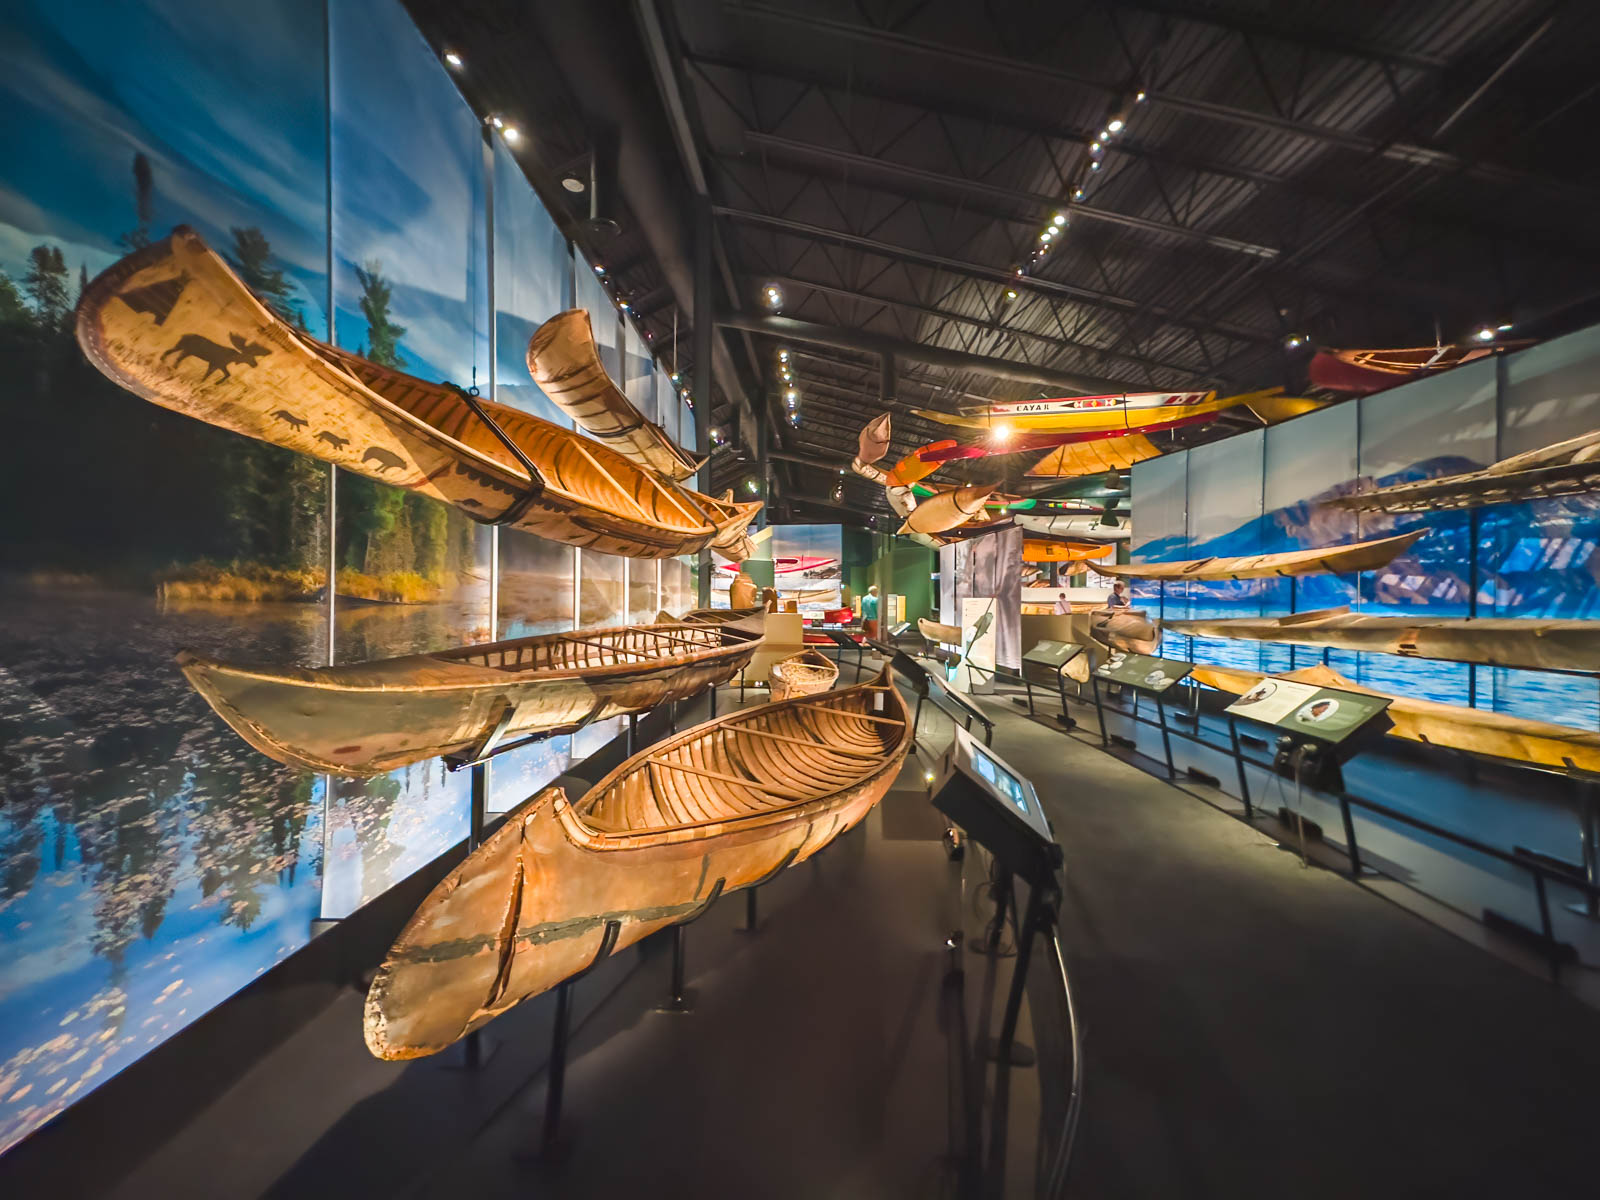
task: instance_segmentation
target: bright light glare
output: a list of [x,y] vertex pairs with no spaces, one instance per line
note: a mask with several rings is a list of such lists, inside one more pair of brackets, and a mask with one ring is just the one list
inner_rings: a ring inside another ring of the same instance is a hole
[[1067,222],[1067,218],[1064,213],[1056,212],[1052,219],[1052,224],[1058,228],[1064,226]]
[[463,65],[463,60],[460,55],[453,51],[446,51],[443,57],[447,65],[454,69],[460,69]]
[[1115,118],[1109,122],[1107,128],[1112,133],[1120,132],[1125,127],[1125,122],[1120,118]]
[[1475,337],[1480,341],[1486,342],[1494,340],[1495,335],[1495,329],[1485,326],[1476,332]]
[[1008,442],[1012,435],[1012,427],[1008,424],[1002,423],[995,426],[992,432],[993,440],[999,443]]

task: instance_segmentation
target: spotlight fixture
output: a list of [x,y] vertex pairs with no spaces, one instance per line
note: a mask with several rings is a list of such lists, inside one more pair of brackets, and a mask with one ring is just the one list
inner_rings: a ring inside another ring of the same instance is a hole
[[464,65],[464,61],[460,55],[452,50],[445,50],[442,56],[447,66],[454,70],[461,70]]
[[502,136],[508,144],[515,145],[520,139],[520,134],[518,130],[515,126],[507,124],[501,127]]
[[674,386],[680,382],[680,375],[676,372],[671,374],[670,379]]
[[604,267],[601,265],[595,265],[593,269],[595,273],[600,276],[604,276],[606,272]]
[[1135,96],[1135,103],[1142,103],[1146,101],[1147,97],[1147,93],[1141,89]]
[[503,127],[503,119],[497,115],[491,115],[488,119],[489,123],[495,128],[498,129]]
[[1013,289],[1007,289],[1005,293],[1005,298],[1008,300],[1015,300],[1017,297],[1017,292]]
[[1012,435],[1013,430],[1009,424],[1003,423],[995,425],[992,431],[992,439],[998,443],[1002,443],[1008,442]]
[[1121,131],[1125,126],[1125,121],[1121,118],[1114,118],[1107,124],[1107,129],[1110,133],[1114,134]]
[[1496,328],[1500,332],[1510,331],[1514,326],[1510,323],[1499,324]]
[[785,394],[785,398],[791,402],[797,399],[798,397],[797,391],[790,389]]
[[1306,339],[1300,334],[1296,333],[1288,336],[1285,340],[1285,345],[1291,349],[1297,348],[1304,344]]
[[1100,141],[1093,141],[1090,146],[1090,150],[1091,154],[1099,154],[1102,150],[1102,145]]
[[782,299],[781,291],[774,285],[768,285],[765,290],[765,298],[768,305],[775,309],[781,307]]
[[1052,218],[1052,224],[1058,228],[1064,227],[1067,223],[1067,217],[1065,213],[1057,211]]
[[1082,200],[1085,194],[1084,190],[1081,186],[1076,188],[1075,188],[1072,195],[1074,200]]
[[1054,236],[1054,228],[1048,228],[1040,233],[1040,240],[1043,242],[1049,242]]
[[1101,169],[1101,162],[1099,159],[1095,159],[1090,164],[1092,170],[1097,171]]
[[759,483],[753,478],[746,479],[746,489],[752,494],[756,494],[759,490]]
[[586,190],[587,185],[585,180],[578,174],[570,172],[561,177],[561,186],[570,193],[581,194]]
[[1481,342],[1488,342],[1494,340],[1497,332],[1491,327],[1485,326],[1476,331],[1474,337]]
[[781,349],[778,354],[779,362],[787,362],[789,359],[789,352],[785,349]]

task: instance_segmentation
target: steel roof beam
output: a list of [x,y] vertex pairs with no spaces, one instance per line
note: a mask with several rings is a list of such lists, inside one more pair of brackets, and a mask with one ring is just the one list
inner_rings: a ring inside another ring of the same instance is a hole
[[[1447,173],[1465,172],[1501,182],[1566,187],[1566,183],[1495,164],[1467,161],[1447,151],[1410,142],[1381,140],[1364,134],[1159,90],[1146,80],[1147,103],[1191,115],[1316,142],[1336,148]],[[723,0],[726,10],[776,23],[802,26],[807,32],[817,32],[909,55],[939,58],[1012,76],[1022,76],[1097,91],[1118,104],[1132,99],[1124,85],[1056,67],[819,16],[815,13],[790,11],[749,0]]]
[[910,263],[1018,289],[1062,296],[1076,301],[1131,316],[1152,316],[1167,324],[1199,332],[1215,334],[1245,342],[1273,344],[1277,339],[1260,331],[1228,323],[1192,319],[1167,308],[1093,289],[1030,275],[1016,276],[1011,270],[956,259],[793,220],[718,205],[715,214],[726,219],[853,248],[893,260]]

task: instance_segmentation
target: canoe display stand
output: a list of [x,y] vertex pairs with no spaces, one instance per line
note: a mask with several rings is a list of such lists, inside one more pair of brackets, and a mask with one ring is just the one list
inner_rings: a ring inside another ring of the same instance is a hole
[[709,912],[723,893],[726,882],[725,878],[718,878],[708,895],[700,911],[693,916],[676,924],[671,928],[672,960],[669,995],[666,1001],[654,1009],[658,1014],[683,1015],[694,1011],[694,994],[686,988],[686,928]]
[[786,870],[793,862],[798,850],[790,853],[770,874],[745,888],[746,914],[746,924],[736,928],[736,932],[751,934],[758,933],[762,927],[759,921],[758,896],[760,888]]

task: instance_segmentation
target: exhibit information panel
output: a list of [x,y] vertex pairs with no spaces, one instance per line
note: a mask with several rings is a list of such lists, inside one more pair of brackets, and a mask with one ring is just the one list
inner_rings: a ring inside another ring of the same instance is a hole
[[1229,715],[1246,718],[1296,734],[1332,744],[1339,744],[1385,711],[1391,702],[1390,698],[1317,686],[1284,679],[1264,679],[1224,710]]
[[943,777],[932,794],[933,804],[989,851],[1003,867],[1035,885],[1050,882],[1061,861],[1060,848],[1034,788],[1028,779],[959,726],[944,759]]
[[1187,676],[1193,665],[1184,661],[1113,651],[1108,660],[1095,670],[1095,675],[1109,682],[1121,684],[1157,693],[1164,692]]
[[1031,666],[1057,673],[1068,663],[1083,653],[1084,648],[1076,643],[1047,640],[1042,640],[1024,655],[1022,661],[1025,668]]

